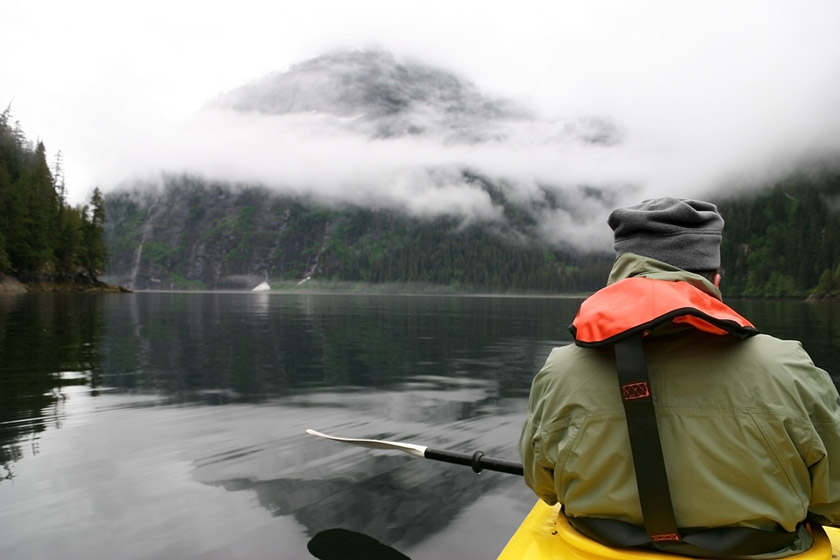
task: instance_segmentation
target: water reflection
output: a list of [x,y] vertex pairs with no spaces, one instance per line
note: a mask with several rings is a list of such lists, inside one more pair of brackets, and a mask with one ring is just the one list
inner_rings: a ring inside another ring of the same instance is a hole
[[[257,402],[269,396],[280,396],[320,388],[342,387],[387,388],[420,376],[482,379],[498,383],[501,396],[527,395],[527,386],[518,376],[526,368],[529,374],[566,327],[559,329],[555,318],[542,314],[543,324],[522,324],[525,309],[534,305],[533,300],[443,298],[258,294],[162,294],[126,295],[131,304],[110,310],[109,332],[102,348],[107,371],[119,372],[108,383],[124,390],[159,391],[181,401],[230,402]],[[541,328],[552,335],[536,340],[532,332]]]
[[100,298],[71,295],[39,295],[3,294],[0,298],[0,355],[2,362],[0,373],[0,480],[10,480],[15,477],[12,463],[20,459],[25,448],[37,455],[39,447],[38,435],[49,427],[60,427],[63,420],[67,386],[87,386],[94,394],[101,383],[102,375],[98,345],[103,327]]
[[[197,460],[194,477],[202,483],[221,486],[230,491],[248,491],[256,494],[261,505],[276,516],[292,515],[312,535],[326,528],[339,527],[364,533],[390,545],[413,546],[448,525],[467,507],[489,492],[504,486],[521,486],[521,478],[490,472],[478,476],[467,468],[416,459],[397,453],[365,449],[302,435],[302,430],[273,440],[271,444],[240,446]],[[334,393],[310,395],[284,401],[284,408],[301,407],[294,415],[302,420],[294,425],[321,428],[344,435],[415,441],[438,448],[448,448],[469,452],[481,449],[493,456],[516,458],[515,443],[521,424],[524,403],[519,400],[495,403],[492,415],[461,419],[461,404],[468,393],[446,392],[427,396],[418,410],[408,410],[400,393],[376,392],[350,395]]]
[[[531,379],[553,346],[570,342],[567,328],[580,300],[555,298],[496,298],[235,293],[140,293],[115,295],[48,294],[0,297],[0,558],[50,557],[59,549],[63,558],[307,558],[306,542],[319,532],[336,526],[366,534],[414,558],[494,558],[535,498],[517,477],[496,473],[473,474],[470,469],[324,441],[304,434],[306,427],[346,436],[406,441],[462,452],[481,450],[492,456],[514,459]],[[734,306],[770,334],[801,339],[818,364],[831,371],[840,351],[836,303],[738,302]]]
[[[308,538],[330,526],[343,526],[410,548],[422,558],[424,546],[489,493],[518,489],[522,506],[493,516],[513,528],[533,498],[518,479],[490,472],[477,477],[467,469],[362,450],[350,450],[306,436],[303,430],[313,427],[349,435],[420,441],[424,444],[513,458],[530,378],[562,331],[543,303],[536,314],[532,300],[249,294],[141,293],[111,297],[24,296],[7,301],[0,317],[3,358],[0,369],[3,386],[3,471],[15,485],[0,484],[0,557],[38,557],[48,553],[47,542],[62,549],[65,558],[278,557],[276,549],[304,551]],[[504,532],[486,543],[492,557],[505,542]],[[554,332],[543,341],[542,330]]]
[[840,301],[833,300],[809,302],[790,300],[736,300],[728,303],[751,320],[759,330],[783,339],[799,340],[812,358],[815,364],[829,372],[834,380],[836,385],[840,385],[840,370],[837,366],[840,361]]

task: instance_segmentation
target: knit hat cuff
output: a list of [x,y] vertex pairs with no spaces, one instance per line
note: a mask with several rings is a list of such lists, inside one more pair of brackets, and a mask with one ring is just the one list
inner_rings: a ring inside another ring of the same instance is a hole
[[720,247],[724,222],[713,203],[687,199],[661,198],[645,201],[641,204],[614,210],[608,218],[608,223],[614,231],[615,249],[618,255],[632,253],[664,262],[685,270],[701,271],[720,268]]
[[681,269],[698,271],[713,270],[720,268],[720,245],[722,238],[721,234],[706,232],[674,235],[665,237],[657,236],[640,235],[615,241],[615,249],[618,256],[627,253],[631,253],[665,262]]

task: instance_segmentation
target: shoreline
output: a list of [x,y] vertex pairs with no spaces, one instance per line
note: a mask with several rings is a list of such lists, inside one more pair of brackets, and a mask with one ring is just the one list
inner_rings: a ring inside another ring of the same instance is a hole
[[131,293],[131,290],[122,286],[111,285],[94,278],[80,275],[73,279],[69,279],[65,277],[59,278],[43,277],[35,278],[30,281],[22,281],[14,276],[6,274],[0,274],[0,294],[45,293],[68,292],[122,293]]

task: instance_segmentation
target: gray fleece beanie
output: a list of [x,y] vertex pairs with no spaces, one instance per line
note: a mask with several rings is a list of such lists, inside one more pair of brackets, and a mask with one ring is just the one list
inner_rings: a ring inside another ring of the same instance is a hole
[[615,249],[617,256],[626,253],[632,253],[662,261],[685,270],[701,271],[717,269],[720,265],[720,247],[724,222],[713,203],[687,199],[660,198],[645,201],[637,205],[615,209],[608,218],[608,223],[614,231]]

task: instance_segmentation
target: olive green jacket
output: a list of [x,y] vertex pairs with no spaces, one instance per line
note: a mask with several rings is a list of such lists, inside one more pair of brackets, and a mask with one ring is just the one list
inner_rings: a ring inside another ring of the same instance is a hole
[[[691,328],[670,326],[646,340],[645,349],[677,524],[681,527],[748,526],[793,531],[808,514],[823,524],[840,525],[840,398],[828,373],[816,367],[798,342],[784,341],[762,334],[745,339],[704,333]],[[547,504],[562,503],[568,516],[613,518],[642,525],[641,515],[623,405],[619,393],[614,355],[611,348],[586,348],[570,345],[554,349],[533,381],[527,419],[519,442],[526,482]],[[616,261],[608,283],[638,275],[658,279],[687,281],[720,299],[720,291],[703,278],[652,259],[626,253]],[[811,543],[804,537],[794,548],[807,548]],[[789,549],[776,557],[796,552]]]

